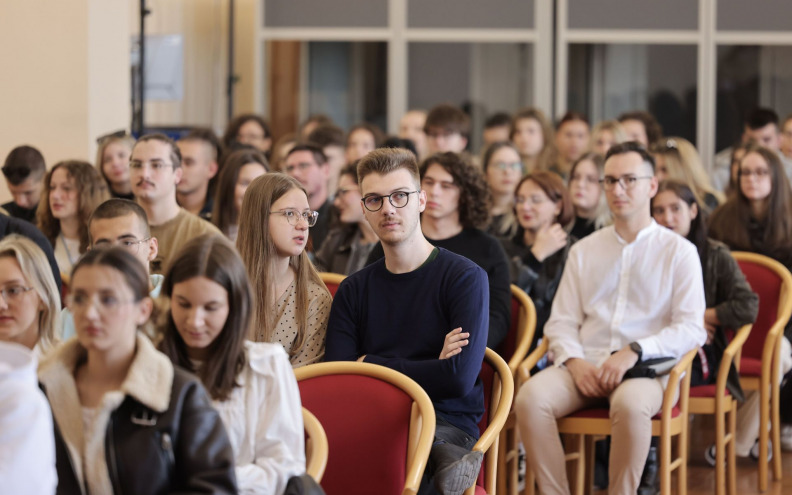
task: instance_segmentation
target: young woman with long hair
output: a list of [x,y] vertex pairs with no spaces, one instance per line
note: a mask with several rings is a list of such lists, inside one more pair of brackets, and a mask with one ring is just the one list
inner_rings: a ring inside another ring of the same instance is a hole
[[289,478],[305,471],[304,437],[299,390],[286,353],[279,344],[247,342],[252,316],[253,298],[245,267],[231,243],[224,237],[208,234],[192,240],[175,257],[165,277],[163,293],[171,301],[160,348],[174,364],[194,373],[201,379],[224,423],[234,449],[237,483],[241,493],[281,495]]
[[659,181],[667,179],[678,181],[687,185],[696,196],[697,203],[709,212],[715,209],[724,199],[723,195],[713,187],[696,149],[690,142],[683,138],[677,137],[667,137],[661,139],[652,146],[652,153],[656,161],[656,175]]
[[37,211],[37,225],[53,246],[56,260],[62,273],[68,273],[79,258],[89,247],[88,221],[95,208],[109,197],[106,182],[92,165],[83,161],[64,161],[56,164],[45,176],[43,196]]
[[554,146],[553,129],[550,121],[541,110],[534,108],[526,108],[516,113],[513,118],[510,131],[510,138],[518,150],[524,166],[524,170],[529,173],[535,171],[546,170],[553,160]]
[[245,192],[252,181],[256,178],[268,172],[267,160],[261,152],[251,149],[241,149],[233,152],[226,156],[222,170],[219,175],[215,193],[214,205],[212,215],[212,221],[231,241],[235,241],[237,236],[240,210]]
[[99,141],[95,164],[96,168],[107,183],[109,193],[111,197],[134,200],[131,186],[129,170],[129,159],[136,140],[131,136],[124,134],[106,136]]
[[122,491],[132,493],[237,493],[234,475],[233,451],[218,414],[212,407],[201,383],[192,375],[176,367],[138,330],[150,317],[153,301],[148,297],[149,279],[141,261],[122,248],[91,249],[76,263],[71,275],[69,306],[74,317],[77,337],[56,348],[42,363],[39,370],[39,380],[52,408],[55,426],[56,466],[58,474],[58,493],[118,493]]
[[604,156],[594,153],[587,153],[577,160],[571,168],[568,186],[570,196],[575,213],[575,219],[570,234],[579,240],[609,223],[611,216],[600,181],[604,173]]
[[496,142],[489,146],[485,151],[482,162],[484,171],[484,175],[492,195],[491,220],[486,232],[497,237],[509,238],[516,232],[517,224],[514,214],[514,193],[516,186],[524,175],[525,167],[519,151],[515,145],[509,142]]
[[331,301],[331,297],[305,251],[309,228],[316,223],[317,213],[310,210],[306,191],[298,181],[282,173],[270,173],[257,178],[250,184],[243,201],[236,245],[247,270],[254,292],[254,323],[251,340],[262,342],[276,342],[281,344],[289,355],[292,366],[296,367],[320,361],[324,354],[326,330]]

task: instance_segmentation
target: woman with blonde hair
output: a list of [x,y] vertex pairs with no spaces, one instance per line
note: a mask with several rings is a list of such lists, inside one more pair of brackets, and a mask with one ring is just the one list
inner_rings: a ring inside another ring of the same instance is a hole
[[591,133],[590,150],[604,157],[612,145],[622,143],[628,140],[627,134],[621,124],[615,120],[604,120],[595,125]]
[[39,204],[37,214],[37,225],[53,246],[56,260],[61,273],[69,273],[81,255],[88,249],[89,243],[88,220],[97,206],[109,198],[106,184],[96,169],[88,162],[73,160],[58,162],[47,174],[44,180],[43,200]]
[[109,193],[111,197],[134,200],[129,173],[129,160],[136,140],[131,136],[125,133],[120,135],[112,134],[99,139],[95,165],[100,174],[107,184]]
[[56,330],[59,326],[59,316],[61,309],[60,294],[48,261],[43,251],[31,240],[22,236],[13,234],[0,240],[0,309],[0,341],[13,342],[23,345],[42,354],[45,353],[57,343]]
[[553,144],[554,140],[552,124],[542,111],[536,108],[526,108],[515,114],[512,121],[510,133],[510,138],[519,151],[526,172],[530,173],[534,171],[545,170],[552,163],[554,150]]
[[326,329],[331,302],[331,297],[305,251],[309,239],[308,231],[316,222],[319,213],[310,210],[306,191],[298,181],[282,173],[270,173],[255,179],[248,188],[243,200],[236,246],[246,267],[254,292],[254,322],[251,340],[280,343],[288,353],[292,366],[296,367],[320,361],[324,354]]
[[651,149],[656,161],[656,176],[659,181],[668,179],[682,182],[692,190],[698,203],[706,208],[708,212],[713,210],[724,201],[723,194],[713,187],[694,145],[682,137],[668,137],[660,140]]

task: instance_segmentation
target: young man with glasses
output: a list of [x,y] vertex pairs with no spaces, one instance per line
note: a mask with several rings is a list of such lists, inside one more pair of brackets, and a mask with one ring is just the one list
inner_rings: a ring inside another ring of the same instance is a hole
[[[154,300],[158,299],[164,275],[150,273],[150,262],[155,259],[158,253],[158,239],[151,234],[147,217],[143,208],[136,203],[129,200],[115,198],[106,201],[99,205],[93,213],[89,220],[90,249],[98,249],[114,246],[121,247],[133,254],[142,264],[149,275],[149,295]],[[75,334],[73,317],[69,309],[65,308],[62,312],[62,339],[66,340]]]
[[328,183],[330,168],[323,150],[317,145],[310,143],[296,145],[290,150],[286,158],[283,167],[284,172],[301,183],[306,190],[311,210],[317,211],[319,215],[315,226],[310,229],[309,236],[311,241],[309,245],[310,251],[314,253],[319,251],[331,225],[338,216],[329,194]]
[[[427,195],[420,188],[420,180],[415,155],[403,149],[377,149],[362,158],[357,168],[365,218],[382,241],[385,257],[350,276],[342,282],[334,299],[327,331],[326,360],[357,360],[387,366],[412,378],[427,392],[434,404],[437,416],[435,440],[425,474],[421,493],[431,493],[430,479],[440,493],[459,494],[473,484],[478,474],[482,458],[480,453],[470,451],[479,435],[478,424],[484,411],[482,384],[478,377],[487,340],[489,296],[487,273],[469,260],[444,249],[435,247],[425,239],[420,227],[420,214],[427,206]],[[456,352],[444,346],[446,335],[460,329],[469,335],[464,352]]]
[[706,341],[706,333],[703,328],[705,304],[701,264],[695,247],[681,236],[656,224],[650,214],[650,200],[657,190],[653,158],[635,141],[612,146],[605,161],[603,184],[614,225],[599,230],[578,242],[571,248],[548,322],[544,329],[554,365],[536,374],[519,391],[515,404],[520,431],[525,445],[527,462],[536,475],[541,492],[545,494],[568,494],[564,453],[558,434],[556,419],[586,407],[610,404],[612,443],[609,472],[610,493],[636,494],[651,442],[651,419],[660,409],[667,380],[644,378],[623,380],[625,372],[641,360],[662,357],[678,358]]
[[159,240],[158,252],[151,262],[151,272],[156,273],[163,273],[171,257],[189,240],[205,233],[221,233],[215,226],[179,206],[176,197],[176,187],[182,177],[181,156],[179,149],[171,139],[161,134],[149,134],[140,138],[134,146],[130,160],[130,179],[136,200],[146,213],[152,236]]

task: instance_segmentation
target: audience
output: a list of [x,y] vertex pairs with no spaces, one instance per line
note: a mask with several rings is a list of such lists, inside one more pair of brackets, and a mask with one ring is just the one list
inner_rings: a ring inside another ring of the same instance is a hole
[[158,239],[158,251],[151,263],[151,272],[157,274],[163,273],[172,256],[189,240],[204,233],[220,233],[215,226],[179,206],[176,199],[176,188],[183,174],[181,154],[177,145],[169,138],[161,134],[151,134],[140,137],[133,149],[130,164],[130,176],[136,201],[145,211],[152,236]]
[[330,124],[334,124],[333,120],[328,116],[324,114],[313,114],[308,117],[308,119],[299,125],[295,138],[296,140],[301,142],[307,140],[309,135],[319,126]]
[[299,391],[286,354],[280,345],[247,341],[252,315],[252,292],[244,266],[232,244],[221,236],[206,234],[191,241],[177,254],[166,275],[163,294],[171,300],[160,348],[175,365],[196,374],[204,385],[227,430],[234,453],[237,483],[240,493],[282,495],[289,477],[305,472],[304,434]]
[[329,195],[328,180],[330,172],[326,157],[319,146],[309,143],[295,145],[286,156],[283,172],[295,179],[300,183],[307,193],[309,205],[311,210],[318,212],[318,218],[310,233],[310,243],[308,247],[309,251],[314,253],[319,251],[330,228],[337,216],[332,199]]
[[217,412],[213,409],[201,384],[194,376],[172,365],[137,328],[147,322],[153,305],[148,293],[148,278],[142,265],[134,256],[119,248],[90,250],[72,270],[69,306],[75,318],[77,336],[58,348],[43,361],[39,370],[39,380],[52,408],[55,425],[56,462],[58,474],[58,493],[113,493],[119,485],[133,493],[195,492],[237,493],[232,448]]
[[330,309],[331,297],[305,251],[310,227],[316,223],[316,212],[310,209],[307,192],[297,180],[281,173],[270,173],[255,179],[246,192],[243,202],[236,246],[246,267],[254,292],[254,319],[250,339],[259,342],[280,343],[288,354],[293,368],[321,361],[324,356],[326,327]]
[[587,118],[581,114],[574,112],[567,112],[556,125],[555,138],[556,158],[554,163],[549,168],[549,170],[556,173],[566,180],[568,177],[572,164],[586,152],[589,144],[589,124]]
[[272,138],[269,125],[261,116],[254,114],[245,114],[234,117],[228,124],[222,139],[223,145],[226,149],[231,149],[234,143],[238,143],[252,146],[266,155],[268,155],[272,146]]
[[375,125],[368,123],[363,123],[353,127],[347,135],[345,155],[347,164],[350,164],[362,158],[368,153],[381,145],[385,138],[383,132]]
[[[423,489],[432,485],[442,494],[461,494],[476,481],[483,455],[471,449],[479,435],[478,423],[484,413],[483,386],[479,377],[487,338],[488,295],[486,273],[466,258],[434,246],[424,238],[420,228],[420,214],[427,206],[427,192],[421,190],[417,163],[413,154],[405,150],[380,149],[368,154],[357,167],[366,218],[382,241],[385,257],[348,277],[340,284],[333,303],[328,331],[326,359],[330,361],[360,361],[387,366],[408,376],[422,386],[434,403],[437,419],[434,442],[424,476]],[[455,331],[470,343],[463,350],[445,360],[445,337]]]
[[550,166],[553,158],[554,148],[553,130],[550,122],[542,111],[536,108],[528,108],[520,111],[513,117],[510,133],[510,139],[518,149],[524,166],[524,170],[529,173],[534,171],[545,170]]
[[519,287],[529,295],[535,306],[537,318],[536,329],[531,347],[532,350],[543,335],[543,329],[550,315],[550,309],[563,272],[570,248],[578,239],[568,235],[564,228],[572,220],[574,212],[569,195],[560,178],[552,172],[540,171],[529,175],[522,179],[516,188],[515,208],[518,225],[515,235],[510,239],[505,239],[501,241],[510,263],[511,282]]
[[233,242],[236,240],[240,213],[243,199],[246,191],[251,182],[258,177],[267,173],[267,161],[263,154],[257,150],[247,149],[242,149],[230,153],[225,159],[223,169],[220,173],[216,189],[212,217],[212,223]]
[[0,300],[0,341],[16,343],[34,351],[37,356],[44,354],[54,347],[58,340],[55,330],[59,328],[59,315],[61,307],[60,293],[43,251],[30,239],[17,235],[10,235],[0,241]]
[[591,133],[591,139],[589,149],[593,152],[604,157],[611,146],[625,142],[629,139],[621,123],[614,120],[606,120],[600,122],[595,125]]
[[600,182],[603,176],[604,159],[602,155],[594,153],[586,153],[574,163],[570,172],[569,187],[569,192],[575,216],[570,235],[578,239],[582,239],[610,222],[610,215]]
[[182,175],[176,187],[176,193],[177,203],[191,214],[196,215],[206,220],[211,220],[213,208],[213,192],[211,187],[211,182],[218,172],[218,160],[221,153],[220,143],[213,131],[207,128],[195,128],[177,142],[182,158]]
[[278,139],[273,147],[272,153],[270,158],[268,158],[270,165],[270,169],[273,171],[283,171],[285,164],[285,159],[289,152],[297,143],[297,138],[295,133],[289,133]]
[[590,235],[572,247],[545,330],[553,365],[541,371],[522,386],[515,401],[517,420],[526,451],[527,464],[534,472],[541,492],[545,494],[569,493],[564,454],[556,423],[557,419],[585,407],[610,403],[611,432],[610,479],[609,492],[623,494],[636,494],[651,440],[651,418],[660,410],[666,381],[662,377],[623,379],[626,372],[641,360],[667,356],[677,358],[705,343],[706,335],[702,327],[705,305],[701,266],[694,246],[680,236],[657,225],[651,218],[650,201],[657,189],[653,159],[640,144],[629,142],[613,146],[606,157],[604,186],[615,223]]
[[669,179],[681,182],[688,186],[696,196],[697,203],[703,206],[708,212],[714,210],[723,200],[723,195],[711,185],[709,178],[696,149],[689,141],[679,137],[665,137],[654,143],[651,150],[656,162],[656,175],[659,181]]
[[71,160],[57,163],[46,175],[44,181],[43,201],[39,203],[37,214],[37,226],[53,246],[55,258],[61,273],[69,273],[72,267],[89,246],[88,219],[95,208],[108,198],[107,185],[93,166],[87,162]]
[[322,150],[327,160],[329,170],[328,185],[328,194],[331,198],[335,196],[341,170],[347,165],[346,150],[346,145],[347,141],[344,131],[339,127],[333,124],[325,124],[317,127],[311,132],[307,139],[308,142],[318,145]]
[[122,135],[112,134],[99,139],[95,166],[107,184],[109,193],[111,197],[134,200],[130,179],[129,160],[136,140],[124,132]]
[[425,111],[415,109],[409,111],[403,115],[399,122],[398,137],[402,139],[407,139],[411,140],[416,148],[418,159],[421,160],[427,155],[427,137],[424,130],[427,115]]
[[639,142],[646,149],[663,137],[663,132],[662,128],[655,117],[650,112],[639,110],[622,113],[618,119],[626,135],[626,140]]
[[499,112],[492,115],[485,120],[482,136],[482,148],[484,149],[497,142],[508,141],[510,137],[511,123],[512,118],[511,115],[505,112]]
[[3,175],[13,200],[1,206],[10,216],[30,222],[35,223],[37,209],[44,185],[43,181],[46,170],[44,158],[37,149],[26,145],[15,147],[8,155],[2,168]]
[[427,153],[432,154],[442,152],[462,153],[467,148],[470,132],[470,118],[459,108],[449,104],[442,104],[436,106],[427,114],[424,129],[427,139]]
[[491,218],[487,232],[497,237],[511,237],[516,232],[517,224],[513,209],[515,190],[518,183],[524,174],[525,169],[517,148],[509,142],[497,142],[488,147],[483,157],[483,165],[484,173],[492,198],[492,206],[490,210]]
[[316,253],[315,264],[320,271],[349,275],[358,271],[365,266],[368,257],[372,249],[378,241],[376,234],[365,218],[361,205],[361,196],[358,184],[357,162],[344,168],[340,174],[337,192],[334,201],[334,206],[338,209],[340,224],[331,229],[320,250]]

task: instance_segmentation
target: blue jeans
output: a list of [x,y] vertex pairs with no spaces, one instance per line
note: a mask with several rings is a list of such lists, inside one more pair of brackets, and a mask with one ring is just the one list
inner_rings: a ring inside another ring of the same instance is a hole
[[435,472],[445,466],[439,464],[433,455],[435,451],[436,446],[444,443],[448,443],[456,445],[470,451],[475,444],[477,440],[439,416],[436,416],[436,428],[434,441],[424,473],[418,493],[418,495],[434,495],[438,493],[432,485],[432,478]]

